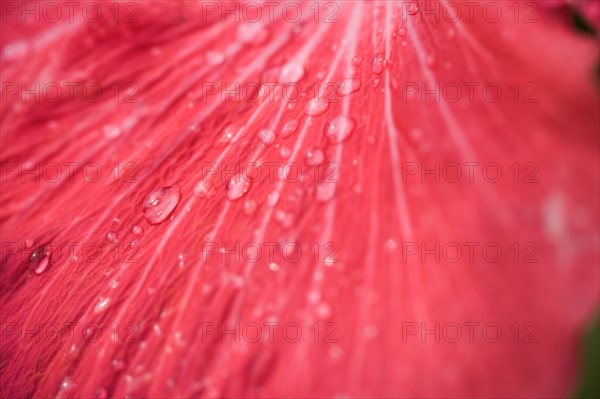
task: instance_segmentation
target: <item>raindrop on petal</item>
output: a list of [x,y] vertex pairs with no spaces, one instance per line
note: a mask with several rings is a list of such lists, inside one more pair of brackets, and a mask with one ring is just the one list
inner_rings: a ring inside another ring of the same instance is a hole
[[328,139],[330,143],[335,144],[341,143],[347,139],[350,136],[354,129],[356,124],[352,118],[342,115],[341,115],[331,120],[327,125],[325,129],[325,135]]
[[247,200],[244,204],[244,212],[246,216],[252,215],[255,211],[257,207],[257,205],[256,201],[252,200]]
[[339,85],[338,90],[338,95],[342,96],[346,96],[357,91],[361,86],[362,84],[362,80],[358,78],[350,78],[346,79]]
[[49,249],[42,246],[38,248],[32,252],[29,258],[29,266],[30,270],[34,272],[35,274],[39,275],[46,271],[49,265],[50,261],[50,256],[51,254]]
[[284,65],[281,71],[279,79],[280,83],[285,84],[295,83],[302,79],[305,73],[305,70],[303,66],[297,63],[289,63]]
[[314,98],[306,104],[305,111],[308,116],[318,116],[324,114],[328,110],[330,105],[325,99]]
[[313,148],[309,150],[308,150],[305,155],[305,163],[310,166],[316,166],[321,164],[325,160],[325,156],[322,150],[318,148]]
[[162,223],[163,221],[167,219],[179,202],[181,198],[180,190],[179,186],[175,185],[173,186],[164,187],[150,193],[145,199],[143,212],[144,216],[148,223],[154,225]]
[[258,134],[258,136],[261,141],[264,144],[268,146],[272,145],[275,141],[276,139],[276,135],[274,131],[270,129],[261,129]]
[[318,202],[326,202],[332,199],[335,194],[336,186],[334,183],[321,183],[316,186],[316,197],[315,197]]
[[372,60],[371,69],[373,73],[378,75],[382,73],[383,71],[385,62],[383,53],[377,53]]
[[240,174],[233,177],[232,178],[227,185],[226,190],[228,200],[234,201],[239,199],[243,197],[249,190],[252,184],[251,181],[247,180],[243,175]]
[[292,135],[297,129],[299,124],[297,120],[291,120],[287,122],[286,122],[282,129],[281,134],[281,138],[286,138]]

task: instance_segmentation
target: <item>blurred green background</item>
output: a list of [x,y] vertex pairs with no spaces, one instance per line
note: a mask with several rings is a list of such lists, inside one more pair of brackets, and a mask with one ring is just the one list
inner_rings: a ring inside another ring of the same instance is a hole
[[600,319],[598,319],[588,329],[584,338],[581,358],[583,363],[582,372],[582,379],[576,399],[596,399],[600,398]]

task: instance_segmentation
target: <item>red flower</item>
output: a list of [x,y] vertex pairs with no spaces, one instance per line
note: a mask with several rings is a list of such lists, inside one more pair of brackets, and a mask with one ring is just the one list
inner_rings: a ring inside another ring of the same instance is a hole
[[84,3],[2,2],[1,210],[2,264],[0,269],[2,334],[0,386],[4,397],[566,397],[572,394],[577,374],[577,347],[583,326],[597,308],[599,292],[599,214],[597,41],[560,22],[559,10],[523,2],[381,1],[377,2],[153,2]]

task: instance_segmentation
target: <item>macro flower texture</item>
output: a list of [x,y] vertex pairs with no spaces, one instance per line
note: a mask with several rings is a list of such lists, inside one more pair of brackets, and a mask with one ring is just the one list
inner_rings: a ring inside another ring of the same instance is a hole
[[0,395],[4,398],[579,398],[588,350],[583,338],[598,316],[600,285],[600,145],[599,50],[600,2],[593,0],[491,1],[441,0],[71,1],[0,1],[1,132]]

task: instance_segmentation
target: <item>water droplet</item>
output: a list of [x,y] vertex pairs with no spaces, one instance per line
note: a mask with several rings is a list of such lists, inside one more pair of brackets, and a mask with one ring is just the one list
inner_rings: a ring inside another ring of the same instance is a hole
[[318,99],[320,98],[315,98],[306,103],[305,111],[308,116],[318,116],[324,114],[329,108],[329,103],[324,98]]
[[124,369],[125,365],[124,361],[123,360],[114,358],[111,363],[114,369],[116,370],[120,370]]
[[401,27],[398,31],[398,34],[403,37],[405,37],[406,36],[408,32],[406,28],[405,27]]
[[300,64],[291,62],[283,66],[279,78],[280,83],[284,84],[296,83],[304,77],[305,71],[304,67]]
[[385,249],[389,251],[392,251],[396,249],[397,248],[397,244],[396,241],[390,238],[390,239],[387,240],[385,244]]
[[346,96],[357,91],[361,86],[362,84],[362,80],[358,78],[350,78],[346,79],[339,85],[338,90],[338,95],[342,96]]
[[122,130],[119,126],[112,124],[108,124],[103,127],[103,132],[105,137],[109,139],[113,139],[116,138],[121,135],[122,131]]
[[321,302],[321,303],[317,305],[315,310],[317,317],[321,318],[322,319],[327,319],[331,317],[332,313],[332,309],[330,305],[324,302]]
[[31,248],[33,245],[33,240],[31,239],[26,239],[24,243],[25,243],[26,248]]
[[321,183],[316,186],[316,190],[315,197],[318,202],[326,202],[332,199],[335,194],[336,186],[334,183]]
[[180,187],[176,185],[172,186],[164,187],[150,193],[145,199],[143,212],[144,216],[148,223],[154,225],[159,224],[166,220],[177,205],[181,198]]
[[329,71],[325,68],[322,68],[317,74],[317,79],[322,80],[327,76],[328,72]]
[[195,197],[202,198],[206,197],[210,191],[211,185],[210,183],[205,181],[201,181],[194,187],[193,194]]
[[39,275],[46,271],[50,262],[50,256],[51,254],[49,249],[42,246],[38,248],[32,252],[29,258],[29,266],[30,270],[34,272],[35,274]]
[[68,390],[74,387],[72,379],[68,376],[66,376],[63,380],[61,384],[61,390]]
[[419,6],[418,2],[414,1],[414,2],[408,4],[408,7],[406,7],[406,10],[409,15],[413,15],[417,14],[419,10]]
[[268,38],[269,34],[264,25],[260,23],[246,23],[242,24],[238,27],[237,36],[239,40],[244,43],[255,45],[259,45],[265,42]]
[[278,271],[280,267],[279,266],[277,263],[270,263],[269,265],[269,269],[273,271]]
[[207,62],[212,65],[218,65],[224,62],[226,56],[222,53],[217,51],[208,51],[206,54]]
[[247,200],[244,204],[244,214],[248,216],[253,214],[255,211],[257,207],[257,205],[256,201],[252,200]]
[[321,164],[325,160],[325,156],[322,150],[318,148],[312,148],[307,151],[305,155],[305,163],[310,166],[316,166]]
[[297,120],[291,120],[287,122],[286,122],[282,129],[281,134],[281,138],[286,138],[292,135],[297,129],[299,124]]
[[272,145],[275,141],[276,139],[276,135],[274,131],[270,129],[261,129],[258,134],[258,136],[261,141],[264,144],[268,146]]
[[352,65],[358,67],[362,64],[364,58],[361,56],[355,56],[352,60]]
[[249,190],[252,184],[251,181],[247,180],[242,174],[238,174],[231,179],[227,185],[226,190],[228,200],[234,201],[239,199],[245,195]]
[[98,302],[95,307],[94,310],[95,313],[99,313],[106,309],[108,305],[110,302],[110,298],[108,297],[100,297],[98,300]]
[[372,61],[371,67],[371,71],[375,74],[380,75],[383,71],[385,62],[384,55],[383,53],[376,53]]
[[335,144],[341,143],[347,139],[351,134],[355,127],[355,123],[353,119],[344,115],[340,115],[331,120],[327,125],[325,129],[325,134],[328,139],[330,143]]
[[312,289],[308,294],[307,297],[308,303],[312,305],[316,305],[320,300],[321,299],[321,295],[320,291],[316,289]]
[[291,156],[292,152],[292,151],[289,147],[283,146],[279,149],[279,151],[278,152],[281,157],[285,159],[289,158]]
[[271,207],[273,207],[278,203],[280,196],[279,192],[275,191],[274,191],[267,195],[267,204]]
[[117,236],[115,232],[111,231],[112,232],[107,233],[107,239],[112,242],[118,242]]
[[226,146],[231,143],[231,142],[236,135],[240,128],[240,126],[233,124],[227,126],[223,129],[221,133],[216,139],[214,144],[215,148],[221,148]]
[[134,225],[132,228],[132,233],[135,235],[139,235],[143,233],[143,228],[137,225]]

